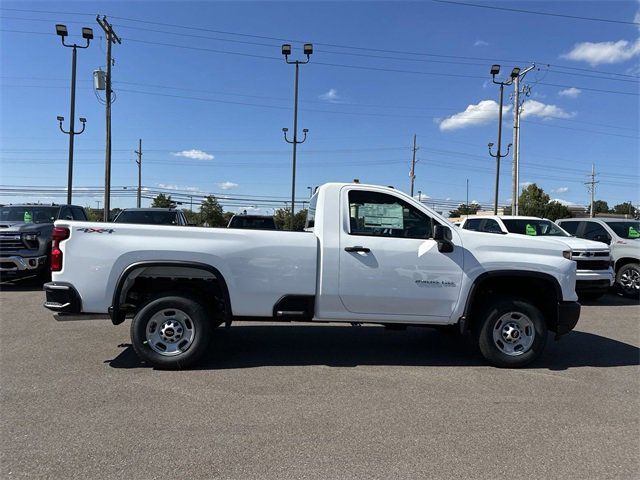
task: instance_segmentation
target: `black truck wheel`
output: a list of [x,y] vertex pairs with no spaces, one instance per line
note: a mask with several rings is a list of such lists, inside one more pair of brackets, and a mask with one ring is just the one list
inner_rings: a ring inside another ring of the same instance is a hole
[[626,297],[636,299],[640,296],[640,264],[636,263],[628,263],[620,268],[616,274],[616,284],[620,292]]
[[480,351],[486,360],[494,366],[512,368],[524,367],[534,361],[542,352],[545,346],[547,334],[547,326],[542,314],[538,308],[525,300],[513,299],[500,299],[487,305],[478,319],[474,329],[474,333]]
[[156,367],[167,369],[183,369],[197,362],[205,353],[210,341],[212,326],[207,309],[196,300],[183,296],[170,294],[150,301],[135,315],[131,325],[131,339],[133,347],[140,358]]

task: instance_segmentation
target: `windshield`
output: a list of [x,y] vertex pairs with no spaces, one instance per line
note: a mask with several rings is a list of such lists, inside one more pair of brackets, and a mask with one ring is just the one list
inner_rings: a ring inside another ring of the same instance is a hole
[[45,223],[52,223],[57,217],[59,207],[43,206],[6,206],[0,208],[0,221],[7,222]]
[[173,211],[144,211],[126,210],[121,212],[115,220],[115,223],[151,224],[152,225],[177,225],[177,212]]
[[636,239],[640,238],[640,221],[604,221],[619,237],[626,239]]
[[537,219],[501,219],[509,232],[519,234],[533,236],[549,236],[568,237],[571,236],[558,226],[549,220]]

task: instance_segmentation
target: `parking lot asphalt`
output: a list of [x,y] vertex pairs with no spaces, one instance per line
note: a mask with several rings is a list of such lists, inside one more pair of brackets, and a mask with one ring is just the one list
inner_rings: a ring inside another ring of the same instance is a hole
[[1,478],[110,479],[213,479],[390,479],[531,478],[628,479],[640,476],[640,306],[612,295],[584,307],[577,330],[557,341],[550,339],[544,355],[532,368],[507,371],[487,366],[464,340],[428,329],[410,328],[405,331],[389,331],[373,326],[241,323],[217,330],[208,359],[199,369],[175,372],[155,370],[139,362],[129,343],[129,322],[116,327],[107,320],[57,322],[42,306],[43,293],[36,288],[4,287],[0,292]]

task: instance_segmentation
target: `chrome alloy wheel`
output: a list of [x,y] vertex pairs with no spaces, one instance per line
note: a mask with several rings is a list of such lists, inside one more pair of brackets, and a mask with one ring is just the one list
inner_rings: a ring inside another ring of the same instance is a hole
[[629,294],[636,294],[640,293],[640,271],[635,268],[629,268],[623,272],[620,277],[620,283],[625,292]]
[[535,336],[535,328],[533,322],[525,315],[519,312],[510,312],[501,316],[494,325],[493,332],[493,339],[494,343],[502,353],[511,356],[518,356],[528,352],[534,342]]
[[181,354],[185,351],[192,345],[195,334],[195,327],[189,316],[183,311],[176,309],[163,309],[153,315],[147,324],[146,331],[146,337],[147,343],[151,349],[163,356],[172,356]]

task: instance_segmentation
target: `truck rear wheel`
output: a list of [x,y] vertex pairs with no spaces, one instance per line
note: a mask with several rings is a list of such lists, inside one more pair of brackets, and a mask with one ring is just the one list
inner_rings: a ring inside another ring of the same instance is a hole
[[176,295],[167,295],[152,300],[143,307],[135,316],[131,324],[131,339],[133,347],[140,358],[156,367],[168,369],[183,369],[198,361],[205,353],[210,341],[212,327],[206,307],[195,300],[187,297]]
[[500,299],[485,308],[474,330],[479,349],[486,360],[493,365],[500,367],[515,368],[522,367],[534,361],[542,352],[545,346],[547,334],[547,326],[542,314],[538,308],[525,300],[513,299]]

